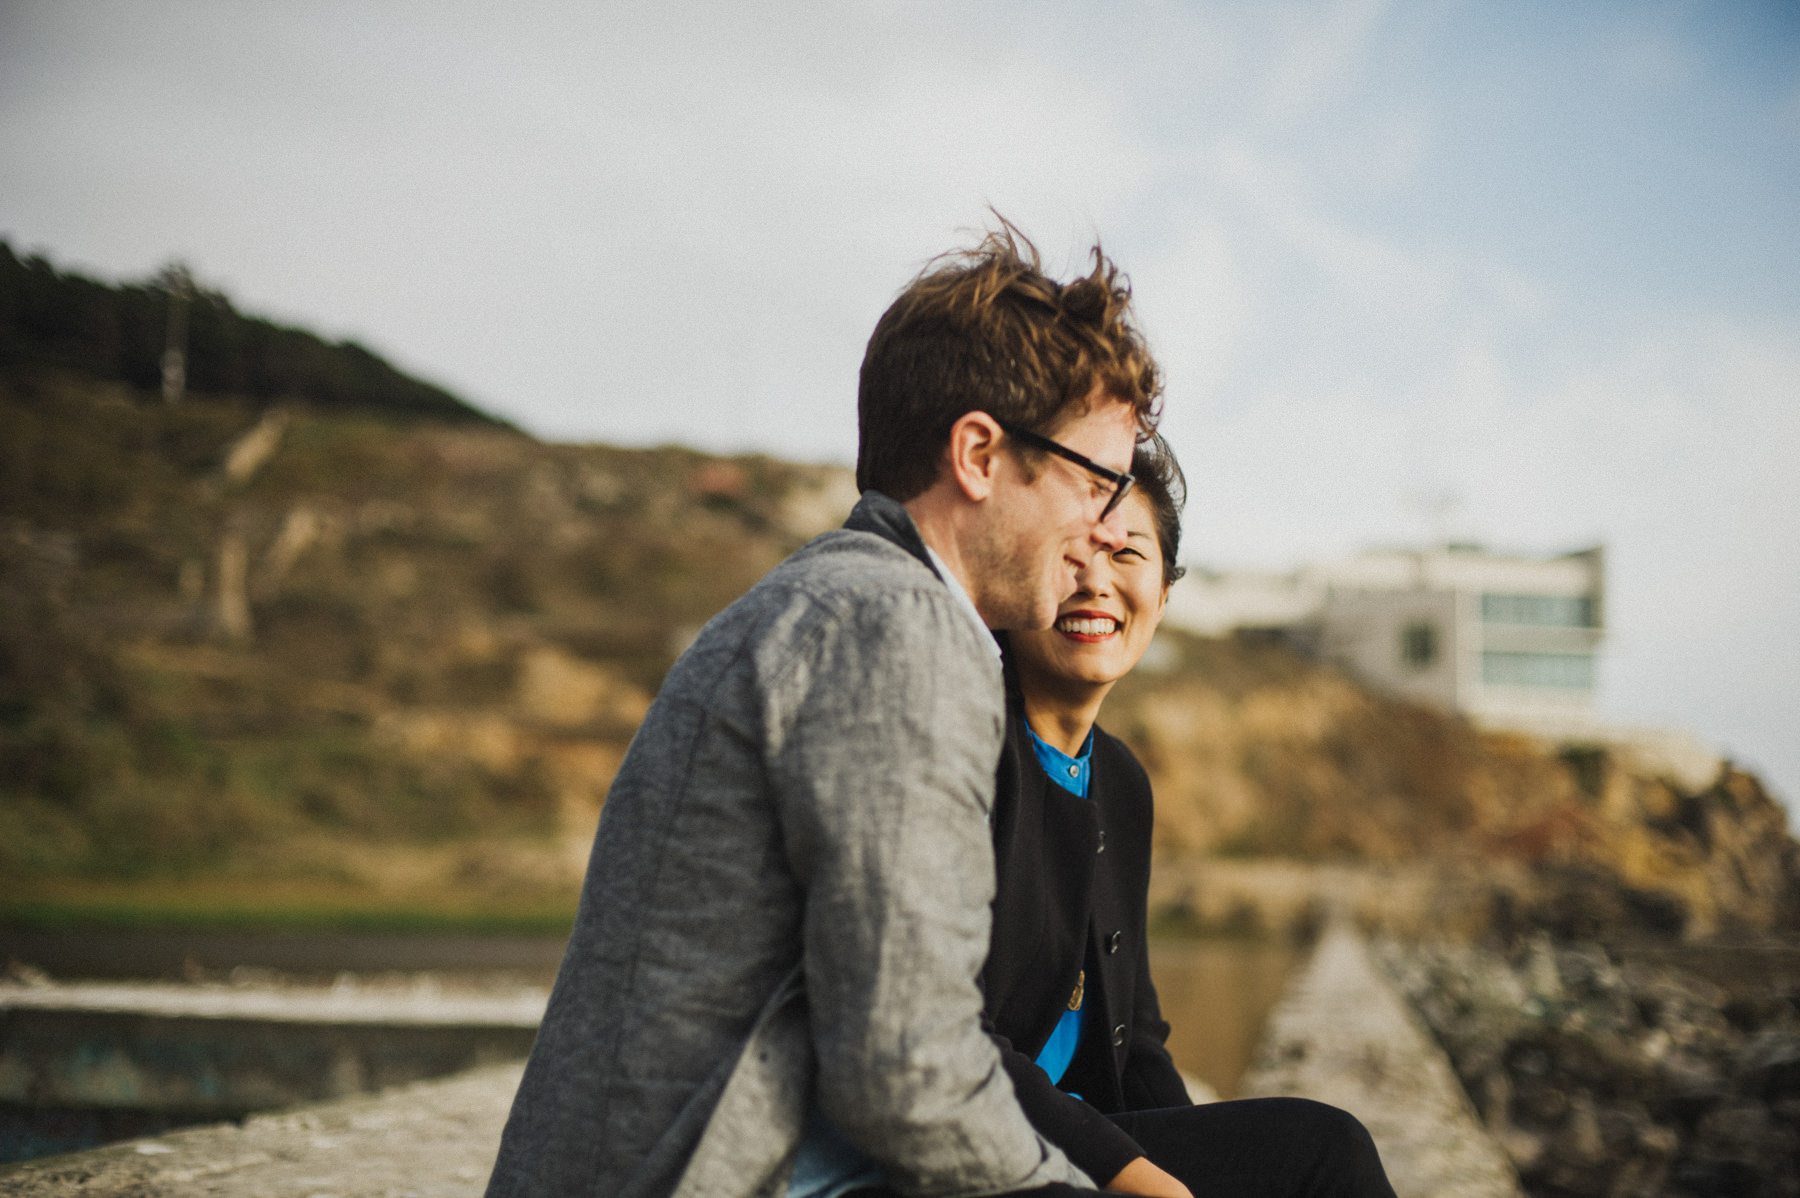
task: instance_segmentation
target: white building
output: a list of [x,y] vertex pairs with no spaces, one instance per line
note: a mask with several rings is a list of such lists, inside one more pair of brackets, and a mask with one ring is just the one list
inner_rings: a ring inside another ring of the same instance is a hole
[[1391,692],[1468,714],[1485,724],[1526,729],[1557,737],[1592,728],[1598,653],[1604,630],[1603,549],[1595,548],[1546,559],[1495,554],[1455,544],[1419,551],[1374,551],[1285,574],[1194,571],[1172,592],[1167,620],[1171,625],[1214,636],[1236,631],[1273,631]]

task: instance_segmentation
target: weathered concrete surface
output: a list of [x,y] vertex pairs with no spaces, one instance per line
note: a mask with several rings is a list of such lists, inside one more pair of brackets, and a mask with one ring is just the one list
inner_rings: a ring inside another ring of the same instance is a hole
[[235,1198],[480,1198],[523,1065],[490,1066],[453,1078],[247,1120],[243,1126],[219,1125],[172,1133],[160,1137],[0,1169],[0,1194],[18,1198],[173,1198],[177,1196],[231,1196]]
[[1324,935],[1311,960],[1272,1015],[1258,1059],[1240,1090],[1244,1096],[1292,1095],[1327,1102],[1357,1115],[1373,1135],[1399,1198],[1521,1198],[1522,1191],[1510,1162],[1483,1128],[1443,1054],[1395,988],[1376,967],[1359,935],[1340,924]]
[[0,1102],[56,1107],[113,1107],[181,1113],[187,1122],[286,1108],[454,1074],[479,1066],[521,1059],[528,1053],[547,998],[542,988],[447,991],[429,977],[375,985],[347,977],[331,987],[284,985],[0,984]]
[[403,984],[376,984],[346,975],[330,987],[305,986],[150,983],[51,983],[23,984],[0,982],[0,1009],[110,1012],[165,1017],[209,1018],[303,1023],[498,1026],[535,1028],[542,1019],[549,991],[536,987],[510,987],[499,992],[444,987],[430,975],[421,975]]

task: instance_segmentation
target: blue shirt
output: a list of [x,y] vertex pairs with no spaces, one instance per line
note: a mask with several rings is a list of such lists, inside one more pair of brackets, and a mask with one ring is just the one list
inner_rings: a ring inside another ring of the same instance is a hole
[[[1085,1006],[1085,979],[1083,975],[1072,1008],[1064,1011],[1056,1027],[1036,1058],[1036,1063],[1046,1072],[1053,1084],[1060,1082],[1073,1058],[1081,1036]],[[1082,798],[1088,795],[1093,734],[1091,728],[1078,757],[1071,757],[1043,740],[1027,725],[1036,757],[1048,776],[1064,789]]]
[[1066,790],[1085,799],[1088,795],[1093,734],[1091,728],[1078,756],[1071,757],[1043,740],[1026,724],[1037,759],[1049,777]]
[[886,1178],[879,1166],[848,1142],[815,1104],[808,1111],[805,1134],[798,1150],[785,1198],[835,1198],[852,1189],[886,1187]]

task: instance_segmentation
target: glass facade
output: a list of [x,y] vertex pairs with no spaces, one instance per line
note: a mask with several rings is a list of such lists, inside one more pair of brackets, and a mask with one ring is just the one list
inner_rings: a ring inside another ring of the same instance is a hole
[[1482,621],[1489,623],[1574,627],[1595,627],[1595,603],[1591,596],[1526,595],[1486,593],[1482,595]]
[[1548,687],[1591,690],[1595,683],[1594,655],[1590,654],[1486,651],[1482,656],[1484,684],[1498,686]]

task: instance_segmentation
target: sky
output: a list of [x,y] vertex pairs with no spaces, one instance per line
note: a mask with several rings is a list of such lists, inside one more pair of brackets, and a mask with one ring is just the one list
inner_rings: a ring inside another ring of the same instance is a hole
[[1532,554],[1606,544],[1610,579],[1599,704],[1611,720],[1692,731],[1800,801],[1800,6],[1785,0],[1320,0],[1316,2],[513,4],[366,2],[294,5],[0,0],[0,238],[95,277],[141,279],[177,257],[243,309],[349,338],[546,438],[853,461],[856,370],[869,330],[896,292],[934,254],[972,241],[996,209],[1028,231],[1059,273],[1077,271],[1096,237],[1132,278],[1142,323],[1167,373],[1165,426],[1191,481],[1185,557],[1214,566],[1272,568],[1449,536]]

